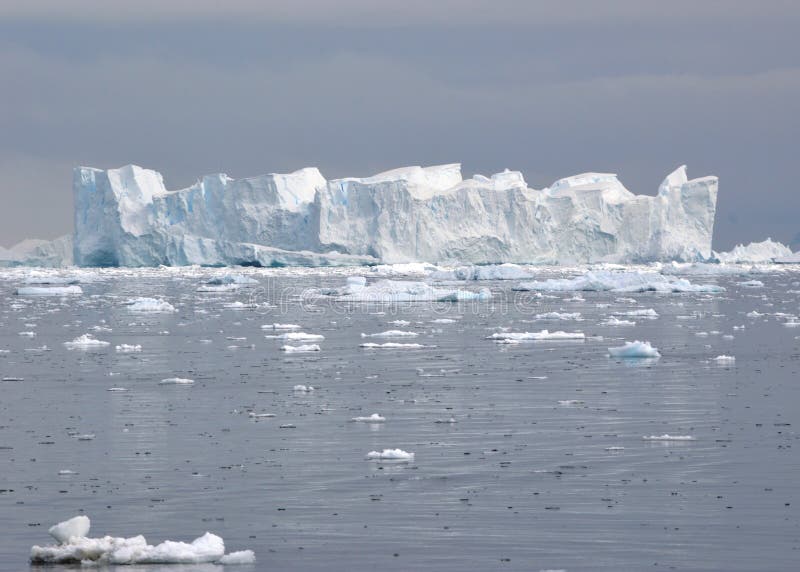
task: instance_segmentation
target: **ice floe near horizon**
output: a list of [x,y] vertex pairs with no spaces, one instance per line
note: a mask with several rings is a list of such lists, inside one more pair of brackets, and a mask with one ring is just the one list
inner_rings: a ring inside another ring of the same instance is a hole
[[714,293],[725,292],[724,288],[714,284],[693,284],[685,279],[667,276],[657,272],[645,271],[588,271],[584,275],[573,278],[557,278],[540,281],[524,282],[515,286],[512,290],[523,291],[577,291],[646,292],[650,291],[662,293],[697,292],[705,292]]
[[399,330],[389,330],[387,331],[369,334],[361,333],[361,338],[400,338],[417,337],[419,334],[415,332]]
[[364,276],[349,276],[345,286],[339,289],[320,291],[320,294],[330,296],[340,301],[385,303],[438,301],[443,302],[452,302],[474,300],[487,300],[491,298],[491,292],[487,289],[482,289],[478,292],[456,289],[438,288],[424,282],[404,281],[381,279],[369,284]]
[[221,537],[208,532],[189,543],[167,540],[157,545],[149,545],[141,535],[128,538],[106,536],[98,538],[88,537],[91,525],[89,517],[81,515],[55,525],[48,531],[59,544],[42,546],[35,545],[31,548],[30,557],[31,564],[79,564],[83,566],[96,566],[146,564],[191,564],[216,563],[225,565],[232,564],[254,564],[255,554],[249,550],[233,552],[226,555],[224,542]]
[[462,266],[451,269],[440,269],[432,271],[427,275],[434,280],[474,281],[493,280],[510,280],[527,279],[532,278],[533,274],[528,270],[516,264],[508,263],[503,264],[496,264],[472,266]]
[[358,346],[365,349],[416,349],[433,348],[437,346],[426,345],[414,343],[402,343],[388,342],[383,344],[375,343],[363,343]]

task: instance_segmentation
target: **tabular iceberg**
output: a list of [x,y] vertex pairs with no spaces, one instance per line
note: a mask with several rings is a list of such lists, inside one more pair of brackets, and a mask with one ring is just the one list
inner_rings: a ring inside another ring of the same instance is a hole
[[75,224],[74,263],[85,266],[224,265],[237,264],[261,266],[424,262],[447,263],[543,263],[636,262],[658,260],[709,260],[718,182],[714,176],[688,180],[684,165],[666,177],[656,196],[634,196],[613,174],[589,173],[561,179],[545,190],[529,189],[520,172],[511,171],[463,180],[459,163],[429,167],[407,167],[361,179],[349,178],[327,181],[316,168],[235,180],[223,174],[207,176],[185,190],[167,191],[160,173],[131,165],[107,171],[79,166],[74,172]]

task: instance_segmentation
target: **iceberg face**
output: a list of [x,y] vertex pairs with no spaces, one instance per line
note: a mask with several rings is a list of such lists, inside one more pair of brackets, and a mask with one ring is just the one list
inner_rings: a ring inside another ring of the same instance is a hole
[[510,171],[463,180],[459,163],[438,166],[400,168],[366,178],[346,178],[328,181],[314,168],[237,180],[223,174],[207,176],[185,189],[168,192],[159,173],[132,165],[106,171],[83,167],[74,170],[75,223],[74,256],[77,266],[228,265],[339,265],[419,262],[472,264],[626,262],[661,260],[709,260],[717,193],[717,177],[688,180],[684,165],[666,177],[656,196],[637,196],[626,189],[613,173],[587,173],[561,179],[545,190],[529,189],[521,173]]

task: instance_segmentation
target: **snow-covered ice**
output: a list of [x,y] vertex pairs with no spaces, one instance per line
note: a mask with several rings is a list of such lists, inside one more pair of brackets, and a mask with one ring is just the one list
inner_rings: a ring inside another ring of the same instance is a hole
[[280,350],[289,353],[300,353],[317,352],[321,351],[321,347],[317,344],[302,344],[297,346],[287,345],[289,344],[281,346]]
[[399,330],[389,330],[382,332],[369,334],[361,333],[362,338],[370,337],[381,338],[390,338],[417,337],[419,334],[415,332]]
[[126,304],[130,312],[147,313],[172,313],[177,312],[176,308],[167,301],[145,297],[140,297],[129,300]]
[[386,418],[382,416],[377,413],[374,413],[368,416],[360,416],[352,418],[351,421],[355,422],[376,423],[382,423],[386,421]]
[[176,377],[168,378],[163,379],[158,383],[161,385],[191,385],[195,383],[192,379]]
[[491,339],[498,340],[526,341],[531,340],[585,340],[585,334],[581,332],[569,332],[559,331],[551,332],[545,329],[538,332],[505,332],[495,333],[490,336]]
[[142,352],[142,346],[138,344],[121,344],[115,346],[115,351],[122,353],[127,353]]
[[366,458],[370,460],[396,460],[409,461],[414,459],[414,453],[404,451],[404,450],[398,448],[396,449],[385,449],[381,451],[372,451],[367,454]]
[[80,286],[74,285],[69,286],[58,286],[48,287],[30,286],[20,287],[16,289],[15,294],[22,296],[62,296],[79,295],[83,293],[83,291]]
[[64,345],[69,349],[88,349],[105,347],[110,345],[110,342],[99,340],[88,334],[84,334],[71,341],[64,342]]
[[382,279],[368,285],[364,277],[350,277],[344,287],[328,293],[340,301],[386,303],[439,301],[446,302],[452,302],[472,300],[487,300],[492,297],[490,291],[484,288],[477,292],[458,289],[438,288],[424,282],[401,281]]
[[599,270],[588,272],[581,276],[570,278],[549,279],[542,281],[522,282],[513,289],[521,291],[601,291],[624,292],[642,292],[651,291],[665,293],[688,292],[703,292],[714,293],[725,292],[724,288],[714,284],[693,284],[686,279],[667,276],[657,272],[641,271],[614,271]]

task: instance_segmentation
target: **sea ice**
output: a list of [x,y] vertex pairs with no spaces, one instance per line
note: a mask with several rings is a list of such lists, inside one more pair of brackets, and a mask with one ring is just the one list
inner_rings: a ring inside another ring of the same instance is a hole
[[385,338],[415,337],[416,337],[420,334],[414,332],[398,330],[389,330],[387,331],[370,334],[361,333],[362,338],[370,337]]
[[324,335],[317,334],[313,334],[302,332],[287,332],[276,337],[281,340],[298,342],[303,341],[321,341],[325,339]]
[[410,453],[398,448],[396,449],[385,449],[382,451],[372,451],[367,454],[366,458],[369,460],[392,460],[409,461],[414,459],[414,453]]
[[550,332],[547,330],[542,330],[538,332],[504,332],[491,334],[490,339],[501,340],[523,341],[532,340],[536,341],[541,340],[585,340],[585,334],[581,332],[568,332],[560,331]]
[[321,351],[321,347],[317,344],[303,344],[298,346],[286,345],[281,346],[281,350],[287,353],[298,353],[317,352]]
[[542,281],[526,282],[518,284],[513,290],[524,291],[601,291],[624,292],[639,292],[652,291],[664,293],[679,292],[702,292],[717,293],[726,291],[722,287],[711,284],[694,285],[685,279],[666,276],[656,272],[629,271],[625,272],[605,271],[590,271],[583,275],[570,279],[550,279]]
[[70,286],[39,287],[33,286],[20,287],[15,290],[15,294],[22,296],[56,296],[79,295],[83,293],[83,292],[80,286],[74,285]]
[[402,343],[388,342],[383,344],[373,343],[362,343],[359,347],[367,349],[419,349],[435,347],[436,346],[430,346],[414,343]]
[[660,357],[659,351],[651,346],[649,342],[637,341],[631,342],[626,342],[622,347],[608,348],[609,353],[612,357],[625,358],[649,358]]
[[696,439],[692,436],[685,436],[664,434],[659,436],[655,435],[647,436],[642,437],[643,440],[654,441],[690,441]]
[[374,413],[369,416],[360,416],[352,418],[351,421],[355,422],[378,423],[382,423],[386,421],[386,418],[382,416],[377,413]]
[[190,385],[194,384],[194,380],[185,378],[175,377],[163,379],[158,383],[161,385]]
[[142,297],[131,299],[126,303],[130,312],[147,313],[172,313],[177,312],[176,308],[166,301],[152,298]]
[[137,344],[136,345],[128,344],[121,344],[114,347],[116,352],[125,353],[142,352],[142,346]]
[[71,341],[65,342],[63,344],[69,349],[87,349],[104,347],[110,345],[110,342],[103,341],[95,339],[89,334],[85,334],[78,337]]
[[489,290],[484,288],[477,292],[455,289],[436,288],[424,282],[400,281],[382,279],[368,285],[363,277],[349,277],[346,287],[327,293],[342,301],[384,303],[437,301],[450,302],[473,300],[486,300],[492,297]]

